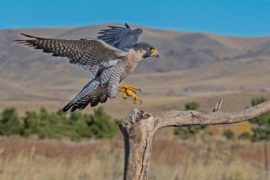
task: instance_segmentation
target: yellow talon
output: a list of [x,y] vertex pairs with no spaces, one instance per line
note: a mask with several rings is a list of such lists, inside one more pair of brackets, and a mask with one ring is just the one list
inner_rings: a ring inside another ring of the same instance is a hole
[[141,105],[142,101],[138,95],[134,92],[128,89],[126,91],[127,96],[132,97],[132,98],[134,102],[134,105],[137,101],[141,101],[140,102]]
[[126,85],[120,85],[119,88],[122,89],[128,89],[134,91],[141,91],[139,92],[143,91],[141,89],[129,84],[124,84]]
[[127,84],[128,85],[123,85],[119,86],[119,90],[123,96],[124,99],[127,99],[127,97],[131,97],[133,99],[134,103],[134,105],[137,101],[141,102],[139,103],[142,104],[142,100],[140,98],[137,94],[136,91],[141,91],[141,89],[131,85]]

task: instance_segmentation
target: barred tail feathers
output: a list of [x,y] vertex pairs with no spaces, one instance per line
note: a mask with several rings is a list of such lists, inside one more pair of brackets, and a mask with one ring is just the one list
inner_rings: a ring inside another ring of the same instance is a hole
[[84,86],[84,88],[78,93],[79,94],[68,103],[63,109],[62,108],[63,112],[65,112],[69,110],[72,112],[76,110],[76,109],[80,109],[80,110],[86,107],[89,103],[89,98],[86,97],[92,92],[99,86],[100,82],[96,80],[93,80]]

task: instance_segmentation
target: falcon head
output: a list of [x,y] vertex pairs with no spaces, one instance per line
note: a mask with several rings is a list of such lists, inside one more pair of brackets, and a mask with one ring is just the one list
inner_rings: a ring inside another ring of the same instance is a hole
[[139,42],[141,43],[137,43],[134,48],[134,50],[137,52],[139,52],[139,55],[140,53],[143,59],[150,57],[159,57],[159,53],[157,49],[152,45],[148,43],[144,42]]

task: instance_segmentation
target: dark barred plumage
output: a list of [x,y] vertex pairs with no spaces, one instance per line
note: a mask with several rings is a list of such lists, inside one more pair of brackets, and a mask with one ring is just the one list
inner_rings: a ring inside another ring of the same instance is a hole
[[98,64],[105,63],[113,59],[118,59],[123,57],[122,51],[121,51],[107,45],[104,42],[96,40],[87,40],[83,39],[79,40],[52,39],[37,37],[21,33],[22,35],[34,39],[20,40],[16,40],[17,42],[22,43],[30,47],[33,47],[37,49],[42,49],[43,52],[50,53],[54,56],[66,57],[70,59],[70,63],[79,65],[87,68],[88,67],[94,66]]
[[64,113],[65,112],[69,110],[72,112],[78,109],[79,110],[81,110],[85,108],[89,103],[91,107],[97,106],[96,105],[99,103],[105,103],[107,100],[108,96],[106,91],[107,91],[105,84],[104,86],[98,86],[94,91],[79,99],[73,102],[74,101],[69,102],[63,109]]

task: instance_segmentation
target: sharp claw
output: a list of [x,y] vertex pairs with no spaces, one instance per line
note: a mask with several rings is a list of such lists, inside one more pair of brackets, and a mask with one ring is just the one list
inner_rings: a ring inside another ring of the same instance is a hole
[[136,87],[132,85],[126,84],[128,85],[121,85],[120,84],[119,89],[127,89],[133,91],[138,91],[142,92],[142,90],[141,89]]
[[140,96],[137,96],[137,92],[142,92],[142,90],[141,89],[131,85],[122,85],[120,86],[119,87],[119,91],[122,92],[123,96],[122,98],[124,99],[128,99],[128,97],[132,97],[133,101],[133,104],[136,104],[138,100],[140,104],[142,104],[142,100],[138,97]]

